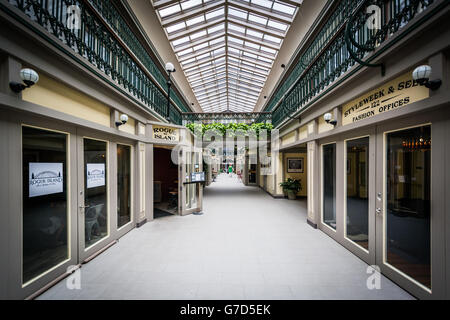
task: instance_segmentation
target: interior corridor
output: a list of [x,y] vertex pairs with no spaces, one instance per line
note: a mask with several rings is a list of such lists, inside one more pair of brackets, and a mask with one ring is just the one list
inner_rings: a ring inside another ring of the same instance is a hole
[[366,284],[368,276],[366,264],[325,234],[309,226],[306,222],[306,200],[275,199],[257,187],[246,187],[233,175],[222,174],[204,191],[204,215],[172,216],[162,217],[128,233],[115,245],[81,268],[81,288],[68,290],[65,279],[43,294],[38,299],[413,299],[410,295],[385,277],[381,277],[381,289],[368,290]]

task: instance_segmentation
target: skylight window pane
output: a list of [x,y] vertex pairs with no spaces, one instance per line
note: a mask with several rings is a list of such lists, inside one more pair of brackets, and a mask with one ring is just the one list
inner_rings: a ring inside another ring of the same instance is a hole
[[251,0],[251,3],[262,6],[268,8],[272,8],[273,1],[261,0]]
[[255,49],[258,50],[260,49],[260,45],[259,45],[246,41],[245,44],[245,46],[247,46]]
[[172,44],[175,46],[185,43],[189,41],[189,37],[185,37],[172,41]]
[[286,31],[288,26],[288,25],[281,23],[278,22],[273,20],[269,20],[268,22],[268,26],[270,26],[270,27],[284,31]]
[[257,38],[260,39],[263,37],[263,33],[258,32],[248,29],[247,30],[247,35],[249,35]]
[[240,55],[240,51],[234,48],[230,48],[232,47],[228,48],[228,51],[235,54]]
[[170,33],[186,28],[186,26],[185,22],[183,22],[173,25],[167,27],[166,29],[168,33]]
[[191,53],[193,51],[192,48],[191,48],[178,52],[178,55],[179,57],[184,55],[187,54]]
[[206,31],[204,30],[201,31],[193,34],[190,37],[191,40],[194,40],[206,35]]
[[225,41],[225,37],[221,37],[216,39],[210,41],[210,43],[209,41],[210,45],[213,45],[219,43],[223,43]]
[[264,39],[275,43],[280,44],[282,40],[282,39],[268,35],[269,34],[265,34],[264,37]]
[[273,61],[273,60],[265,58],[265,57],[258,56],[258,60],[260,60],[268,63],[272,63]]
[[243,53],[244,55],[245,56],[255,59],[257,58],[257,55],[251,53],[245,52]]
[[273,9],[283,13],[286,13],[290,15],[293,15],[295,11],[295,7],[293,7],[276,2],[275,2],[273,6]]
[[210,57],[210,53],[205,53],[207,54],[204,54],[197,56],[197,59],[198,61],[205,58],[209,58]]
[[193,50],[196,51],[197,51],[204,48],[208,46],[208,44],[206,43],[204,43],[193,47]]
[[242,33],[245,33],[245,28],[232,24],[229,23],[228,25],[228,29]]
[[163,18],[173,14],[177,13],[181,11],[180,5],[178,4],[172,6],[159,10],[159,13],[162,19]]
[[195,58],[191,58],[187,60],[181,62],[182,65],[186,65],[195,61]]
[[244,41],[230,36],[228,36],[228,40],[238,44],[243,45]]
[[225,48],[220,48],[222,49],[217,49],[213,51],[213,55],[216,56],[223,54],[225,50],[223,49]]
[[182,9],[185,10],[193,7],[198,5],[202,3],[202,0],[187,0],[189,1],[182,2],[181,5]]
[[249,21],[257,23],[264,25],[266,25],[268,20],[267,18],[260,17],[253,14],[250,14],[248,20],[249,18]]
[[209,34],[220,31],[224,31],[225,24],[221,24],[210,28],[208,28],[208,34]]
[[228,14],[239,18],[246,19],[247,19],[247,17],[248,13],[244,11],[235,9],[230,7],[229,6],[228,13]]
[[206,18],[206,20],[208,20],[209,22],[209,20],[219,16],[223,16],[224,14],[224,8],[219,9],[214,11],[211,11],[205,14]]
[[204,22],[204,16],[203,15],[187,20],[186,22],[187,26],[191,26],[196,24]]
[[273,54],[275,55],[277,51],[273,49],[263,46],[261,46],[261,51],[262,51]]

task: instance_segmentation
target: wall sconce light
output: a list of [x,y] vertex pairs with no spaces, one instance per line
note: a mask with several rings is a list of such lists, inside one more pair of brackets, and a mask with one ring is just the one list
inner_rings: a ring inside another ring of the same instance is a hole
[[432,90],[436,90],[441,86],[442,82],[440,79],[433,80],[429,80],[430,77],[432,72],[432,68],[430,66],[426,65],[421,65],[414,69],[413,73],[412,74],[413,79],[417,81],[419,85],[423,85],[428,88]]
[[332,114],[330,113],[326,113],[325,115],[324,113],[324,118],[325,122],[334,126],[336,126],[337,122],[337,120],[333,119],[332,118]]
[[37,83],[39,79],[39,76],[37,72],[32,69],[26,68],[20,70],[20,77],[23,82],[24,83],[10,82],[10,89],[16,93],[19,93],[25,89],[30,87]]
[[117,127],[118,127],[127,123],[128,119],[128,116],[125,114],[121,114],[119,118],[120,121],[116,121],[115,123]]

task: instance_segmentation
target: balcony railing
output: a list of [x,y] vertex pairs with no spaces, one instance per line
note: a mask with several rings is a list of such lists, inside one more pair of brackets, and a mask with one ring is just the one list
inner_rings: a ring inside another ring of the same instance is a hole
[[[435,0],[355,0],[353,1],[344,1],[336,8],[329,21],[326,22],[323,29],[301,57],[297,65],[286,81],[277,90],[271,102],[274,106],[272,121],[274,126],[278,126],[293,114],[306,108],[315,97],[334,82],[357,62],[361,63],[370,53],[403,27],[419,13],[426,10]],[[366,22],[370,15],[366,10],[371,4],[380,7],[381,21],[381,28],[370,28]],[[351,17],[352,23],[348,29],[347,40],[344,26]],[[280,100],[276,100],[277,96]]]
[[319,55],[321,51],[330,41],[343,26],[353,10],[363,0],[345,0],[340,2],[333,12],[321,28],[317,35],[312,42],[301,55],[297,63],[286,79],[277,89],[274,95],[270,98],[269,102],[265,108],[266,111],[270,111],[274,109],[286,93],[302,73],[310,64],[313,59]]
[[[167,113],[167,95],[162,88],[166,88],[166,80],[148,54],[131,31],[128,26],[112,5],[104,0],[90,0],[86,1],[78,0],[6,0],[9,4],[19,9],[31,20],[36,22],[66,45],[62,50],[78,53],[72,56],[89,68],[115,87],[125,92],[147,109],[155,112],[164,118]],[[184,111],[189,110],[175,94],[170,96],[177,103],[178,107],[172,104],[169,113],[171,122],[181,125],[181,112],[177,107]],[[2,9],[14,15],[13,11],[0,3]],[[60,44],[54,43],[60,49]],[[51,42],[52,38],[45,38]],[[155,85],[155,80],[159,85]]]

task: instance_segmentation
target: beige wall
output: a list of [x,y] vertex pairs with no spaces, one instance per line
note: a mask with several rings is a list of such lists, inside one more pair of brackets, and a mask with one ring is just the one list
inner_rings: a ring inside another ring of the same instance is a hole
[[[289,179],[287,178],[297,179],[301,180],[302,190],[300,190],[297,194],[297,195],[302,196],[307,196],[307,153],[283,153],[283,164],[285,180]],[[288,173],[287,170],[287,159],[289,158],[303,158],[304,164],[304,169],[303,173]]]
[[83,94],[47,76],[40,72],[40,78],[38,83],[32,87],[23,91],[22,95],[23,100],[37,104],[59,111],[87,120],[106,126],[110,127],[110,108],[102,103]]
[[281,138],[281,145],[283,146],[288,144],[293,143],[296,141],[296,135],[295,131],[292,132],[286,135]]
[[[298,46],[316,19],[318,15],[328,0],[304,0],[300,6],[296,17],[288,31],[287,35],[277,56],[264,86],[259,97],[254,110],[255,112],[260,111],[269,100],[269,96],[277,85],[277,82],[283,74],[284,71],[288,69],[288,63],[289,63]],[[285,64],[287,67],[286,69],[281,68],[281,64]],[[268,98],[264,99],[265,94]]]
[[[107,127],[111,127],[111,111],[110,107],[97,100],[90,97],[40,72],[39,74],[40,78],[37,84],[26,90],[22,91],[22,96],[23,100],[33,103],[83,119],[100,124]],[[132,134],[136,134],[136,120],[129,116],[127,123],[117,128],[121,131]]]
[[195,111],[201,112],[199,105],[187,80],[168,40],[150,0],[124,0],[126,1],[141,25],[144,31],[152,43],[164,63],[169,61],[174,64],[176,71],[172,76],[178,87],[185,96],[189,103],[193,102]]

